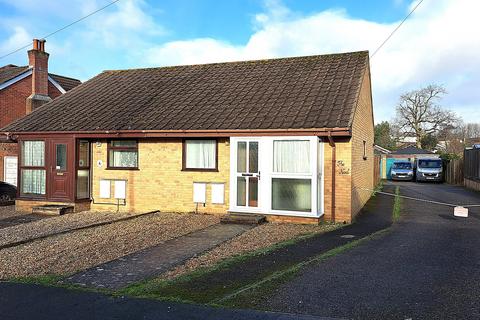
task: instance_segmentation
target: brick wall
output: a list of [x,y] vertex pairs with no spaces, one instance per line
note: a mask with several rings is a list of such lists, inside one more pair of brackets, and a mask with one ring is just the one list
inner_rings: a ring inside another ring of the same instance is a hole
[[[141,212],[155,210],[178,212],[193,212],[197,209],[193,199],[193,182],[208,182],[225,183],[225,205],[211,204],[211,185],[207,183],[207,202],[205,206],[199,204],[198,212],[225,214],[228,209],[229,174],[230,170],[229,159],[229,144],[228,139],[218,139],[218,172],[204,172],[182,171],[182,139],[145,139],[138,142],[139,170],[106,170],[107,160],[107,144],[105,140],[100,141],[102,146],[98,147],[94,142],[92,149],[92,176],[93,180],[92,195],[96,202],[108,202],[115,201],[115,199],[99,199],[99,187],[101,179],[127,179],[127,193],[126,206],[120,206],[120,211],[130,211]],[[116,210],[116,205],[92,204],[92,211]],[[97,165],[98,160],[102,160],[103,164],[100,169]],[[111,192],[113,197],[113,186]]]
[[[351,151],[352,149],[350,140],[339,140],[337,139],[335,143],[336,148],[335,179],[335,221],[340,222],[351,222]],[[332,221],[332,149],[327,141],[324,144],[324,220]]]
[[[31,95],[32,89],[31,75],[21,80],[0,91],[0,127],[4,127],[15,120],[20,118],[26,115],[26,99]],[[49,96],[53,99],[61,95],[61,92],[49,82],[48,88]]]
[[[358,103],[354,116],[354,120],[352,126],[352,137],[351,141],[352,151],[352,177],[351,188],[352,196],[351,200],[352,214],[352,218],[356,215],[369,199],[371,195],[371,191],[362,190],[362,188],[369,189],[374,189],[374,129],[371,98],[370,81],[370,76],[368,72],[364,75]],[[366,159],[364,159],[364,149],[363,144],[365,140],[366,146]]]

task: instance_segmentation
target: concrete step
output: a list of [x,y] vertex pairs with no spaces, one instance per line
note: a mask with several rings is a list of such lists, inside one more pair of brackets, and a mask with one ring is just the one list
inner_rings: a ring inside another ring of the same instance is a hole
[[233,212],[225,215],[221,217],[220,221],[222,222],[220,223],[231,224],[261,224],[265,222],[266,222],[266,217],[263,215],[258,214],[240,213],[233,213]]
[[32,208],[32,214],[51,215],[61,215],[69,213],[72,213],[74,210],[74,206],[68,205],[43,205],[41,206],[37,206]]

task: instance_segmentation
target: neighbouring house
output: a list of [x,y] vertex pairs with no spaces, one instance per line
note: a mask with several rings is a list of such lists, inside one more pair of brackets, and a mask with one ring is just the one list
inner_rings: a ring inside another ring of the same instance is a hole
[[374,145],[374,154],[380,158],[379,168],[380,172],[379,171],[380,179],[387,179],[387,157],[392,151],[389,150],[378,145]]
[[105,71],[36,111],[2,129],[7,138],[18,142],[22,149],[19,170],[20,185],[16,206],[20,210],[29,210],[36,205],[57,204],[72,205],[76,211],[87,209],[94,210],[201,212],[219,214],[230,212],[265,214],[268,219],[292,222],[317,222],[321,219],[350,222],[369,199],[373,187],[374,129],[368,51],[348,53],[239,62],[109,71]]
[[[48,62],[49,54],[45,52],[45,40],[33,39],[33,49],[28,51],[28,56],[29,64],[26,66],[18,66],[10,64],[0,67],[0,127],[3,127],[28,114],[45,103],[54,99],[80,84],[79,80],[74,79],[54,74],[48,73]],[[17,186],[17,159],[18,155],[17,144],[0,138],[0,180]]]
[[387,155],[386,170],[388,180],[391,178],[390,174],[391,168],[394,162],[402,160],[413,162],[419,158],[436,158],[440,156],[433,152],[419,148],[413,145],[410,145],[392,152]]

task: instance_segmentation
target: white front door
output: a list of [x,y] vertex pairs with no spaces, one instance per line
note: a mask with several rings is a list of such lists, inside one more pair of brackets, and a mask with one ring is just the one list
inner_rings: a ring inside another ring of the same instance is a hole
[[233,191],[231,199],[233,204],[233,209],[242,212],[258,212],[261,204],[261,173],[259,164],[261,163],[259,158],[260,152],[260,141],[257,139],[233,139],[233,146],[232,161],[233,165],[232,176],[232,180]]
[[230,159],[231,167],[230,179],[231,183],[230,198],[230,211],[240,212],[309,217],[318,217],[323,214],[323,144],[316,136],[265,136],[261,137],[230,137],[231,149]]
[[5,156],[4,159],[4,181],[13,185],[17,186],[17,157],[13,156]]

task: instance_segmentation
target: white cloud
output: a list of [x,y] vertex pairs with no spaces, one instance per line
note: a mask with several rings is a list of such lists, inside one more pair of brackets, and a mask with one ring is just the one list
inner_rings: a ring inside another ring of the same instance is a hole
[[9,28],[10,29],[10,33],[8,38],[0,43],[0,53],[5,53],[11,52],[30,43],[32,38],[29,34],[23,27],[19,26],[14,26]]
[[[376,119],[381,120],[387,119],[391,116],[400,93],[431,83],[444,84],[450,93],[444,102],[462,115],[480,117],[480,108],[475,108],[479,96],[477,89],[480,85],[480,60],[477,55],[480,50],[480,40],[477,33],[480,28],[480,20],[476,16],[480,9],[480,2],[472,0],[424,0],[417,10],[377,54],[372,60],[372,76]],[[254,21],[255,30],[245,45],[235,45],[210,38],[168,42],[151,48],[145,51],[146,60],[152,65],[183,64],[211,62],[258,58],[267,58],[363,50],[368,50],[372,53],[400,22],[385,24],[350,17],[344,10],[329,10],[306,16],[300,16],[291,12],[278,1],[267,1],[266,12],[257,14]],[[418,0],[409,4],[409,10],[416,5]]]
[[[107,47],[116,47],[121,46],[125,47],[132,46],[145,42],[147,37],[154,36],[160,36],[166,33],[162,26],[158,25],[154,20],[152,16],[147,13],[148,7],[146,3],[142,0],[125,0],[117,3],[114,10],[110,10],[103,12],[91,17],[86,23],[88,27],[85,31],[85,36],[93,40],[99,41]],[[94,2],[86,2],[83,8],[84,13],[92,12],[96,8],[102,7],[101,5]]]

